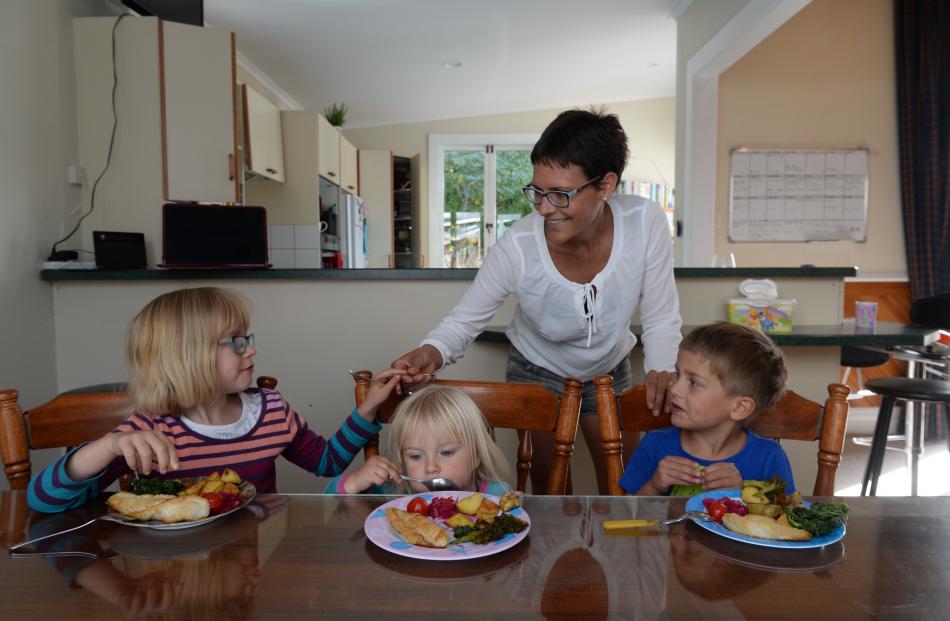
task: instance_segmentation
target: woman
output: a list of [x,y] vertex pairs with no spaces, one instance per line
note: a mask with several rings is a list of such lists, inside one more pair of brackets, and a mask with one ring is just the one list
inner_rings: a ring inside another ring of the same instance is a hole
[[[665,215],[657,206],[640,197],[614,195],[628,156],[626,137],[617,117],[601,111],[572,110],[561,113],[545,130],[532,150],[533,178],[523,191],[537,211],[517,222],[488,253],[474,281],[457,306],[424,339],[421,346],[403,355],[391,366],[409,371],[402,381],[414,384],[430,380],[433,372],[458,360],[505,300],[512,293],[519,303],[506,333],[512,345],[506,373],[507,381],[537,382],[560,394],[566,376],[585,380],[580,426],[594,460],[600,493],[606,493],[606,469],[600,445],[592,378],[611,373],[617,393],[633,385],[628,354],[637,342],[628,325],[638,307],[642,324],[648,406],[658,415],[662,408],[669,410],[667,395],[681,334],[678,298],[673,277],[672,243]],[[533,434],[532,490],[545,490],[553,456],[553,437]],[[625,464],[637,443],[633,438],[624,445]]]

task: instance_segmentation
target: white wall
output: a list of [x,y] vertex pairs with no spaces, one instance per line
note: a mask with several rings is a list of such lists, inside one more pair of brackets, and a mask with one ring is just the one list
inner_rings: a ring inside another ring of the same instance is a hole
[[[717,141],[715,251],[735,253],[738,265],[797,266],[804,262],[820,265],[858,265],[863,276],[889,277],[906,274],[899,174],[893,0],[814,0],[719,76]],[[730,243],[728,239],[729,185],[729,150],[739,146],[754,148],[849,148],[860,146],[869,148],[867,242],[755,243]]]
[[[110,13],[104,2],[92,0],[17,0],[0,3],[0,116],[0,327],[0,388],[17,388],[22,408],[40,404],[56,393],[52,297],[50,285],[39,280],[39,269],[59,235],[63,218],[80,200],[79,186],[70,186],[66,180],[66,166],[77,161],[77,137],[72,35],[72,17]],[[68,242],[60,248],[76,247]],[[0,486],[7,486],[5,476]]]
[[[677,20],[677,61],[675,134],[676,204],[681,207],[688,198],[685,191],[686,91],[686,66],[688,61],[708,43],[710,39],[751,0],[716,0],[716,2],[692,2],[687,9]],[[682,265],[682,244],[675,244],[676,265]]]

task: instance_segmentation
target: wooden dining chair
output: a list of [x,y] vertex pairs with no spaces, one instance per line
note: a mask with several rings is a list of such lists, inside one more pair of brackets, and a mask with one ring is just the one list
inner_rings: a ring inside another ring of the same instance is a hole
[[[460,389],[472,399],[484,415],[490,427],[516,429],[518,434],[517,465],[517,489],[524,492],[531,471],[533,451],[530,431],[554,432],[554,461],[545,493],[553,495],[564,495],[568,489],[569,469],[580,412],[582,381],[567,378],[563,395],[559,397],[538,384],[526,383],[457,380],[436,380],[434,384]],[[384,423],[389,423],[396,408],[405,396],[393,393],[379,408],[378,417]],[[354,378],[356,405],[361,404],[369,388],[369,379]],[[365,458],[379,453],[378,435],[363,448]],[[372,372],[359,371],[368,378]]]
[[[817,496],[833,496],[835,478],[844,445],[846,424],[849,408],[847,397],[850,391],[848,386],[834,383],[828,385],[828,396],[823,405],[809,400],[792,391],[787,391],[774,408],[757,416],[748,427],[758,435],[778,440],[819,441],[818,458],[819,466],[813,493]],[[616,396],[612,388],[612,376],[602,376],[594,379],[596,390],[596,401],[603,450],[607,464],[609,495],[622,495],[626,493],[619,483],[623,472],[621,431],[643,432],[671,426],[671,415],[665,412],[655,417],[646,405],[645,386],[639,385]]]
[[[26,490],[32,474],[30,450],[71,447],[103,436],[123,421],[131,412],[128,402],[127,384],[121,383],[90,386],[62,393],[47,403],[25,412],[18,405],[18,391],[11,389],[0,390],[0,452],[11,490]],[[274,389],[278,380],[262,375],[257,381],[259,387]]]

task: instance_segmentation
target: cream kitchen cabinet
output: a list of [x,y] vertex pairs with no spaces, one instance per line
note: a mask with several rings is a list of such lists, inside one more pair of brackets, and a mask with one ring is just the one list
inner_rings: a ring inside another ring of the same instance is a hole
[[335,138],[337,161],[339,161],[339,133],[317,113],[312,111],[284,111],[280,112],[285,166],[285,183],[253,182],[245,186],[245,203],[267,206],[269,224],[317,224],[321,202],[319,175],[337,187],[339,174],[332,176],[323,175],[320,171],[325,171],[323,164],[324,151],[321,147],[321,138],[329,133]]
[[316,134],[318,149],[318,174],[335,184],[340,185],[341,178],[340,169],[340,132],[321,115],[313,113],[316,117]]
[[[149,265],[154,265],[160,260],[162,204],[169,201],[236,202],[239,194],[235,92],[235,41],[233,33],[163,21],[153,17],[127,17],[118,22],[114,17],[75,18],[73,25],[76,77],[79,163],[93,180],[106,170],[97,189],[95,209],[83,224],[83,240],[90,238],[88,232],[97,229],[144,232]],[[91,183],[84,190],[84,211],[89,210]],[[113,57],[115,61],[115,122],[113,115]],[[110,145],[114,122],[116,127],[114,144]]]
[[359,183],[359,165],[357,151],[356,147],[340,133],[339,140],[340,166],[340,180],[339,185],[345,191],[355,195],[361,195]]
[[390,150],[359,150],[358,155],[360,175],[360,189],[368,225],[367,268],[385,268],[394,267],[393,243],[394,229],[393,156]]
[[244,148],[245,166],[249,173],[282,183],[285,181],[283,148],[280,109],[250,86],[245,84],[241,86],[244,133]]

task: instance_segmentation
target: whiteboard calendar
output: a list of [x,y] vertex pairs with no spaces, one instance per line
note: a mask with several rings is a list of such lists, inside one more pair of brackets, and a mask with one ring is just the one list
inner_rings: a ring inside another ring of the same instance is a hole
[[757,150],[733,149],[730,155],[730,199],[729,240],[734,242],[781,241],[795,242],[810,241],[866,241],[867,223],[868,173],[868,149],[834,150]]

